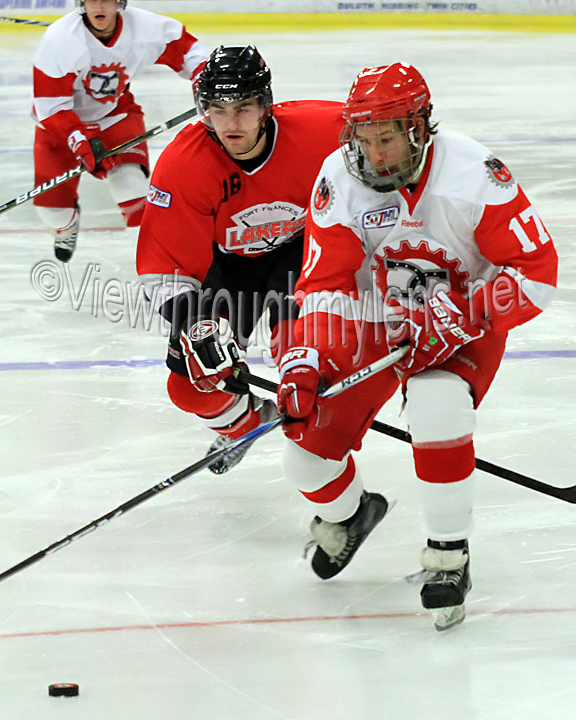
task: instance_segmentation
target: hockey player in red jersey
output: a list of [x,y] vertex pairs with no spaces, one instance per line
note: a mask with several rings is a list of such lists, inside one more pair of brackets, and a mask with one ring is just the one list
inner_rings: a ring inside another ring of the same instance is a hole
[[[34,115],[37,125],[34,149],[36,186],[46,182],[81,164],[98,179],[108,178],[112,196],[118,205],[128,228],[140,225],[148,187],[149,161],[146,143],[98,162],[103,149],[111,149],[145,132],[143,112],[130,91],[130,83],[141,71],[154,64],[167,65],[185,79],[192,80],[208,56],[207,49],[176,20],[139,9],[126,8],[127,0],[75,0],[79,10],[68,14],[53,23],[43,37],[34,61]],[[55,256],[64,263],[69,261],[75,249],[79,226],[78,176],[35,198],[34,203],[41,219],[55,237]]]
[[[475,465],[473,439],[476,410],[493,379],[503,356],[508,331],[538,315],[551,301],[556,283],[557,258],[553,243],[538,214],[505,165],[480,144],[460,134],[438,130],[430,118],[432,107],[428,87],[419,72],[409,65],[399,64],[366,69],[358,75],[344,108],[345,125],[339,150],[326,159],[315,185],[305,240],[305,265],[295,292],[301,307],[293,345],[280,362],[279,409],[298,421],[284,426],[290,440],[284,458],[285,474],[311,504],[315,516],[310,529],[317,544],[311,567],[322,579],[334,576],[348,564],[366,537],[385,516],[389,504],[379,493],[366,493],[352,455],[380,408],[392,396],[400,379],[412,442],[415,470],[421,491],[425,529],[429,538],[421,558],[425,573],[421,601],[432,613],[439,631],[464,619],[464,599],[470,588],[468,537],[472,529],[472,494]],[[316,396],[320,381],[329,386],[402,344],[410,348],[399,363],[330,399]]]
[[[301,270],[304,229],[311,189],[324,158],[336,149],[342,125],[341,103],[322,101],[293,101],[272,105],[271,73],[254,46],[219,48],[212,53],[195,86],[196,103],[202,122],[185,128],[164,151],[156,164],[138,241],[137,266],[148,297],[173,326],[167,363],[171,371],[167,388],[172,401],[183,410],[195,414],[220,435],[210,449],[220,448],[277,414],[272,400],[261,401],[233,376],[234,368],[242,364],[250,333],[268,309],[273,352],[286,343],[297,307],[290,295]],[[241,460],[248,446],[230,452],[210,468],[216,473],[223,473]]]

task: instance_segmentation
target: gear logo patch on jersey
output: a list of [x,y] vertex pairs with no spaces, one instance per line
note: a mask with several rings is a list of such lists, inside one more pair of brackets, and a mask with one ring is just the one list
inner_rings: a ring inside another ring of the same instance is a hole
[[362,217],[362,227],[365,229],[373,229],[394,226],[398,220],[399,216],[399,209],[396,205],[379,210],[367,212]]
[[439,290],[455,290],[461,293],[466,292],[469,273],[463,268],[461,260],[451,251],[433,240],[420,238],[413,241],[403,240],[389,245],[384,242],[376,252],[372,266],[377,284],[386,304],[392,300],[400,303],[408,309],[416,309],[421,306]]
[[125,90],[128,84],[129,79],[126,72],[126,68],[118,63],[114,63],[97,66],[93,66],[82,81],[87,94],[96,100],[103,103],[110,102],[114,102]]
[[152,185],[150,185],[147,197],[147,201],[152,204],[162,208],[169,208],[171,204],[172,197],[170,193],[163,191],[157,188]]
[[334,189],[331,182],[326,177],[322,177],[319,184],[315,190],[313,202],[312,204],[315,215],[323,215],[327,213],[334,201]]
[[226,229],[226,249],[231,251],[245,254],[260,253],[273,250],[283,243],[293,238],[296,233],[303,231],[306,223],[306,210],[290,202],[278,201],[272,203],[260,204],[247,208],[230,217],[237,225]]
[[509,187],[515,183],[515,181],[510,171],[503,162],[496,158],[495,156],[491,155],[484,163],[487,169],[488,175],[491,181],[492,182],[500,187],[504,188]]

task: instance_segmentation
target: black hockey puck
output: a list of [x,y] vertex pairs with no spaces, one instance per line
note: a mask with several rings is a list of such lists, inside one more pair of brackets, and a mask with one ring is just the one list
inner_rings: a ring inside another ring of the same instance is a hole
[[49,685],[49,695],[55,697],[71,697],[79,695],[79,685],[72,683],[61,683],[59,684],[55,684]]

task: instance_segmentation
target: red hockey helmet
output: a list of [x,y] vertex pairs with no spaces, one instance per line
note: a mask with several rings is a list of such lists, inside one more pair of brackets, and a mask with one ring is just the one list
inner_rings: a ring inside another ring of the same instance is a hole
[[[343,109],[345,125],[340,139],[348,171],[364,183],[381,192],[389,192],[407,184],[417,176],[424,163],[427,143],[430,137],[431,129],[429,120],[432,109],[430,92],[422,75],[412,66],[401,62],[388,66],[364,69],[355,80]],[[358,127],[380,122],[394,122],[395,129],[405,133],[409,148],[408,156],[401,166],[383,173],[375,170],[364,153],[356,133]],[[418,122],[421,117],[424,123]]]
[[430,92],[422,75],[411,65],[396,63],[392,65],[365,69],[359,74],[352,87],[343,111],[344,117],[347,123],[362,122],[374,122],[378,120],[408,118],[418,115],[426,117],[430,115],[432,109]]

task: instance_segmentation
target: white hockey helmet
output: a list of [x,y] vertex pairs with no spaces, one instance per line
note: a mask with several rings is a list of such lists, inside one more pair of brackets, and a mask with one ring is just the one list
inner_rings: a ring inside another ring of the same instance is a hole
[[[85,5],[85,0],[75,0],[75,5],[79,8],[81,13],[85,13],[86,10]],[[116,0],[119,13],[126,9],[127,4],[127,0]]]

